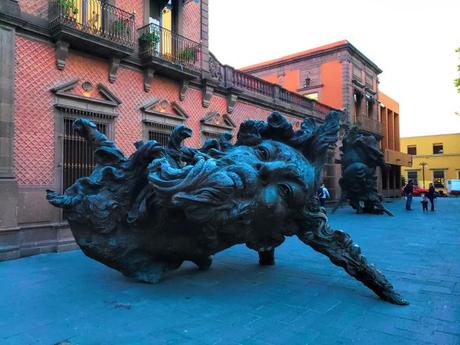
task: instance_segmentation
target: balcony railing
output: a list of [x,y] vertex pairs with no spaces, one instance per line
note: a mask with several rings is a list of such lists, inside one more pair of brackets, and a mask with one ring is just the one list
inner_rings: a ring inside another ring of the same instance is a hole
[[382,123],[375,119],[360,115],[356,117],[356,121],[359,126],[364,130],[371,133],[377,134],[381,136],[383,135],[383,127]]
[[233,70],[233,80],[234,86],[239,87],[237,88],[245,89],[254,93],[266,96],[272,97],[274,92],[273,90],[274,84],[271,83],[264,80],[248,74],[237,70]]
[[150,60],[153,58],[157,58],[168,61],[172,63],[195,71],[199,71],[201,67],[201,44],[186,38],[158,25],[152,23],[138,29],[139,39],[139,54],[142,60]]
[[324,119],[329,112],[334,109],[328,106],[305,97],[299,94],[283,88],[276,84],[271,83],[262,79],[238,70],[230,69],[226,65],[225,82],[227,84],[231,84],[235,87],[244,90],[246,90],[254,94],[270,97],[273,102],[281,102],[288,106],[293,106],[297,107],[299,111],[311,114],[314,116]]
[[61,26],[69,30],[80,32],[133,49],[134,45],[135,25],[134,15],[100,0],[49,0],[49,16],[51,29]]

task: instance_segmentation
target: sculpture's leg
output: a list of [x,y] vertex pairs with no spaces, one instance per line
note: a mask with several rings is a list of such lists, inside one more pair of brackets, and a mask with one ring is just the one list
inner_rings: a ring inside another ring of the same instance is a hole
[[203,270],[204,271],[209,269],[212,263],[212,256],[204,256],[191,261],[198,266],[199,270]]
[[317,251],[329,257],[332,263],[342,267],[352,276],[363,283],[377,294],[382,299],[394,304],[405,305],[410,304],[400,296],[394,289],[392,285],[378,269],[373,265],[368,263],[365,257],[361,255],[361,251],[358,245],[354,244],[350,236],[344,232],[339,230],[333,231],[327,223],[327,218],[323,215],[322,219],[314,223],[314,228],[298,235],[301,240]]
[[266,266],[275,264],[275,259],[274,252],[275,254],[275,249],[271,249],[271,250],[262,251],[258,251],[259,259],[259,264],[262,265]]

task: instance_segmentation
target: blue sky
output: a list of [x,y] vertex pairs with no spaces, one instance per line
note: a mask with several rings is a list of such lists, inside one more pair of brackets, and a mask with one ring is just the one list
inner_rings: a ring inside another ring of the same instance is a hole
[[286,1],[272,0],[210,0],[210,49],[221,62],[236,67],[242,67],[344,39],[348,40],[382,69],[379,88],[400,103],[401,121],[401,136],[449,133],[460,133],[460,116],[455,115],[456,111],[460,112],[460,94],[456,93],[453,83],[458,74],[456,67],[459,62],[455,49],[460,46],[460,27],[458,23],[460,11],[460,0],[429,1],[425,0],[325,0],[319,1],[297,0]]

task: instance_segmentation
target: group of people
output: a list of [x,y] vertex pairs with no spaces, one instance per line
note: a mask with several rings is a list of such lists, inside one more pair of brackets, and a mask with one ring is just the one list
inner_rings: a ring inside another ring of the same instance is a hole
[[[428,212],[428,201],[431,207],[431,211],[435,211],[434,204],[434,199],[436,198],[436,194],[435,189],[432,182],[430,183],[429,188],[427,193],[421,193],[421,203],[423,212]],[[406,198],[406,210],[411,211],[412,209],[412,201],[414,193],[414,185],[412,180],[409,180],[403,190]],[[327,199],[330,198],[330,194],[324,183],[322,183],[317,192],[317,195],[321,206],[324,207]]]
[[[428,201],[430,202],[431,210],[432,211],[434,211],[434,199],[436,198],[436,194],[435,189],[432,182],[431,184],[430,182],[429,188],[427,193],[422,193],[421,196],[421,203],[423,212],[428,212]],[[404,188],[403,190],[406,198],[406,210],[411,211],[412,209],[412,201],[414,193],[414,188],[413,181],[409,180],[407,184]]]

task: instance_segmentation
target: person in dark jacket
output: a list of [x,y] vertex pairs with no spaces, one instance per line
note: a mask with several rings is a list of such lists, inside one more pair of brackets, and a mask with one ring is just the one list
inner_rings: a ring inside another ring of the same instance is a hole
[[412,180],[409,180],[407,184],[404,188],[404,193],[406,197],[406,210],[412,210],[411,206],[413,195],[413,184]]
[[427,195],[429,202],[430,200],[431,211],[434,211],[434,200],[436,196],[435,195],[435,189],[432,182],[431,184],[430,182],[429,189]]

